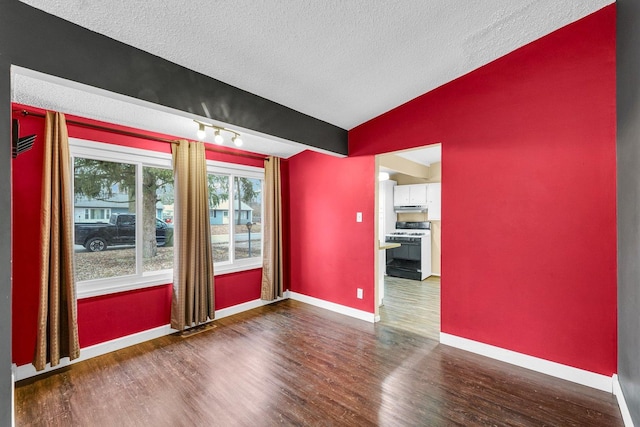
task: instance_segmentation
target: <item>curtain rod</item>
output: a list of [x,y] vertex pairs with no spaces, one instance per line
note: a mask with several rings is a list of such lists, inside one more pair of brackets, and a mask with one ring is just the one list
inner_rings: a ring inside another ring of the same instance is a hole
[[[140,133],[117,129],[105,126],[81,122],[74,120],[66,120],[67,123],[82,127],[105,131],[111,133],[115,133],[127,136],[140,138],[165,143],[174,143],[178,141],[164,138],[146,135]],[[257,155],[236,152],[209,146],[210,145],[205,144],[205,150],[218,153],[231,155],[261,160],[269,160],[268,157]],[[45,118],[44,114],[32,112],[22,109],[18,110],[13,110],[13,112],[17,112],[24,116],[31,116]]]

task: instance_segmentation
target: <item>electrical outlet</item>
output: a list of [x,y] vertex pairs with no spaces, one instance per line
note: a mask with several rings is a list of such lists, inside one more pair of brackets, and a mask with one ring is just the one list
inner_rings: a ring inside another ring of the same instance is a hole
[[362,212],[357,212],[356,217],[356,222],[361,222],[363,221]]
[[363,289],[361,288],[357,288],[357,298],[359,299],[363,299]]

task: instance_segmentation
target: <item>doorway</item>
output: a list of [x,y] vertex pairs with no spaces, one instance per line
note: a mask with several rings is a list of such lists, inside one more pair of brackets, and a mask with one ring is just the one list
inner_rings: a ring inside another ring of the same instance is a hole
[[[380,248],[388,247],[398,242],[409,241],[406,245],[422,241],[422,268],[415,267],[419,272],[399,273],[396,264],[406,264],[405,260],[394,260],[395,254],[403,253],[402,248],[379,249],[376,270],[376,311],[380,324],[400,329],[438,341],[440,333],[440,243],[441,227],[440,198],[442,165],[441,144],[433,145],[376,156],[376,170],[378,181],[376,202],[378,207],[376,237]],[[403,195],[411,190],[418,193],[406,201]]]

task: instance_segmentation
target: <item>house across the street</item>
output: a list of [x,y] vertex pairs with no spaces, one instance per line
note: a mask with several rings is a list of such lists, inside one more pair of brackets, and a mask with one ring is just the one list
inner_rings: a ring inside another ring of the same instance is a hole
[[[216,225],[229,224],[229,200],[221,202],[217,205],[210,208],[210,225]],[[240,215],[240,223],[253,222],[253,210],[250,206],[243,202],[240,202],[240,212],[235,205],[234,214],[237,222],[238,215]]]

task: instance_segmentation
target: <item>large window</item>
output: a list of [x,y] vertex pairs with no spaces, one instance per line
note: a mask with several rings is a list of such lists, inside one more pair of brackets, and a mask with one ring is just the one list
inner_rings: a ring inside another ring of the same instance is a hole
[[[174,226],[174,195],[173,174],[170,154],[79,140],[71,138],[70,143],[74,173],[74,256],[78,296],[85,297],[172,282]],[[262,252],[262,197],[263,169],[209,161],[210,222],[215,274],[260,267]]]
[[229,238],[230,234],[229,213],[229,200],[230,176],[226,175],[209,173],[208,176],[210,219],[213,258],[215,263],[222,262],[226,262],[230,260],[229,251]]
[[235,259],[244,259],[256,257],[261,257],[262,243],[262,180],[254,178],[234,176],[234,200],[233,205],[236,216],[234,241],[235,245],[234,249]]
[[209,174],[210,218],[213,254],[216,272],[234,271],[261,266],[262,262],[262,213],[263,181],[264,171],[260,168],[243,167],[215,162],[209,162]]
[[146,273],[165,270],[173,268],[173,223],[167,222],[168,212],[173,213],[174,196],[173,175],[173,170],[163,168],[142,166],[142,187],[143,213],[144,223],[142,229],[142,247],[143,270]]
[[[75,276],[77,282],[120,276],[132,275],[136,273],[136,253],[135,224],[136,204],[134,187],[136,179],[136,164],[112,162],[81,157],[74,157],[74,210]],[[113,217],[103,218],[87,217],[86,212],[97,211],[98,207],[102,210],[114,212]]]
[[171,166],[171,156],[167,154],[79,140],[70,138],[74,182],[74,259],[78,296],[83,297],[171,282],[173,263],[173,224],[168,219],[174,203],[173,172]]

